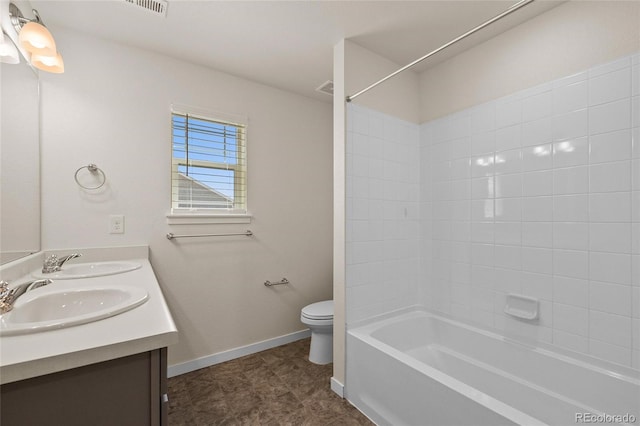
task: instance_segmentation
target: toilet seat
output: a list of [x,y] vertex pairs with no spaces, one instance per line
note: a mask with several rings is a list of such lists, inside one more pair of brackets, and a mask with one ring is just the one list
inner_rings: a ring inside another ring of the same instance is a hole
[[333,320],[333,315],[334,309],[333,300],[324,301],[311,304],[303,308],[301,312],[301,316],[307,319],[312,320]]

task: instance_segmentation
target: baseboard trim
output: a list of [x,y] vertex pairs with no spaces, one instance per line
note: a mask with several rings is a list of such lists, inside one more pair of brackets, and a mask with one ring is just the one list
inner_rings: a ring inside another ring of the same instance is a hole
[[167,370],[167,377],[173,377],[203,368],[266,350],[292,342],[310,337],[311,333],[308,329],[281,336],[225,351],[178,364],[170,365]]
[[331,377],[331,390],[335,393],[342,398],[344,398],[344,385],[333,377]]

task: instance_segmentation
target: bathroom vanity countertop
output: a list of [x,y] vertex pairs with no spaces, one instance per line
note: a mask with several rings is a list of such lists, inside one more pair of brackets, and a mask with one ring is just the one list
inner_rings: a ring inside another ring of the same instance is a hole
[[[0,384],[7,383],[56,372],[165,347],[177,342],[177,330],[148,258],[120,258],[141,263],[142,267],[136,270],[115,275],[82,279],[54,281],[51,285],[70,282],[87,287],[113,284],[143,287],[148,293],[148,300],[143,304],[129,311],[104,319],[89,323],[56,330],[25,334],[21,335],[0,337]],[[25,276],[15,282],[23,282],[33,278]]]

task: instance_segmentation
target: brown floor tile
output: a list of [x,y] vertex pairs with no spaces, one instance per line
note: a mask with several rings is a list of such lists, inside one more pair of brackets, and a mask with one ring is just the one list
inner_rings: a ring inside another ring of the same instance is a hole
[[169,379],[169,425],[174,426],[183,425],[212,426],[216,425],[251,426],[324,426],[373,425],[368,419],[346,401],[340,398],[330,390],[331,364],[321,366],[308,362],[309,338],[189,373]]

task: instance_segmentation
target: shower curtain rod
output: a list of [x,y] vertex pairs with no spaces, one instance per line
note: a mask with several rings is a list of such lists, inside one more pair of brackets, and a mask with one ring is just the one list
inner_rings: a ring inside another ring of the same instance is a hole
[[350,102],[357,97],[402,72],[410,68],[428,58],[467,37],[519,9],[533,2],[535,0],[521,0],[503,12],[463,34],[416,60],[392,73],[367,87],[352,95],[346,97],[346,102]]

